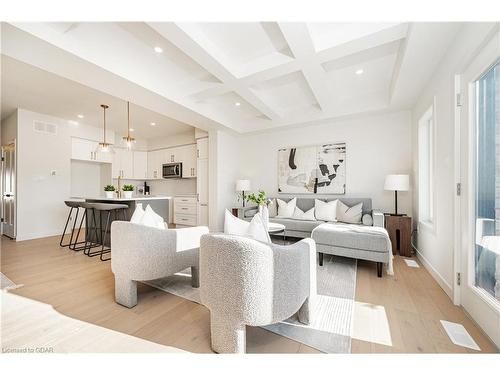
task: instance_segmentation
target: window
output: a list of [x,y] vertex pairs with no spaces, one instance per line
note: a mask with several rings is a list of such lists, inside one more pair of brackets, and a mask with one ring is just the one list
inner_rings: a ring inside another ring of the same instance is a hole
[[475,159],[474,163],[475,169],[474,173],[475,185],[475,240],[474,253],[475,269],[475,286],[482,289],[500,301],[500,292],[498,284],[498,278],[495,274],[498,270],[498,263],[500,228],[500,134],[499,108],[500,86],[498,77],[500,73],[500,61],[493,66],[475,82]]
[[432,224],[434,220],[433,198],[434,188],[433,168],[434,152],[434,141],[433,137],[434,121],[434,105],[432,105],[424,114],[419,121],[418,126],[418,172],[419,180],[418,184],[419,190],[418,196],[419,206],[419,221],[422,223]]

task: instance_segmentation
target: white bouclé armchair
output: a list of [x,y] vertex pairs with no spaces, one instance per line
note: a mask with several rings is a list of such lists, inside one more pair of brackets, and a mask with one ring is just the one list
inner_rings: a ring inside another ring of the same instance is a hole
[[123,221],[113,221],[111,228],[111,265],[115,278],[115,299],[117,303],[130,308],[137,304],[137,282],[151,280],[170,276],[187,268],[191,267],[193,287],[199,287],[199,249],[201,236],[209,232],[208,227],[196,227],[177,229],[159,229]]
[[246,237],[220,234],[202,236],[200,248],[200,290],[201,302],[209,308],[211,321],[211,337],[212,349],[219,353],[244,353],[246,346],[246,325],[261,326],[280,322],[298,313],[298,319],[306,325],[312,320],[314,301],[316,294],[316,252],[314,240],[305,239],[289,246],[282,246],[270,243],[264,243]]

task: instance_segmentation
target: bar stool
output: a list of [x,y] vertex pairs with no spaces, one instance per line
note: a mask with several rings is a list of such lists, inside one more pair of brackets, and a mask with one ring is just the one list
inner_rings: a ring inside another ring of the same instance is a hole
[[[67,219],[60,241],[60,247],[68,247],[71,249],[80,244],[84,243],[85,241],[78,242],[78,234],[73,243],[74,234],[80,211],[80,204],[83,202],[79,201],[68,200],[64,202],[70,209]],[[64,244],[64,239],[66,232],[69,223],[72,218],[73,213],[74,209],[76,212],[73,222],[70,239],[68,243]]]
[[[122,220],[126,221],[126,210],[128,210],[129,206],[125,204],[94,203],[90,203],[92,212],[92,224],[94,224],[94,228],[97,229],[97,224],[96,220],[97,212],[99,215],[99,224],[98,231],[101,245],[101,249],[93,252],[90,251],[90,247],[84,253],[90,257],[99,256],[101,261],[110,260],[111,258],[104,259],[103,255],[111,252],[111,247],[106,248],[106,240],[107,236],[111,240],[110,234],[111,220],[111,215],[114,214],[114,220],[118,220],[118,214],[121,214]],[[106,222],[104,228],[102,224],[103,212],[106,216]]]
[[85,221],[85,241],[81,242],[85,245],[77,247],[75,246],[70,246],[70,249],[77,251],[83,250],[84,254],[86,254],[93,248],[101,246],[100,238],[94,210],[94,203],[80,202],[80,206],[84,211],[80,223],[77,234],[77,239],[79,236],[83,226],[83,222]]

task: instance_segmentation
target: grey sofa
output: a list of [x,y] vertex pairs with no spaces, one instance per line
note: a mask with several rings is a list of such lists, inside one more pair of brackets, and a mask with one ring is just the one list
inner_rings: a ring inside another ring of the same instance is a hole
[[[363,214],[370,214],[372,217],[374,226],[384,227],[384,217],[383,213],[372,211],[372,200],[369,198],[331,198],[327,199],[317,198],[307,198],[297,197],[297,207],[305,212],[314,207],[314,199],[319,199],[326,202],[338,199],[348,206],[353,206],[359,203],[363,203]],[[274,217],[270,213],[270,222],[279,223],[285,225],[285,233],[287,237],[310,238],[313,229],[326,221],[308,221],[285,218]],[[252,206],[243,208],[238,211],[238,216],[243,219],[250,221],[257,211],[257,207]],[[287,197],[277,197],[277,198],[287,202],[293,198]]]
[[[390,239],[384,227],[384,213],[372,211],[372,202],[370,198],[331,198],[320,200],[327,201],[338,199],[348,206],[353,206],[363,202],[363,215],[368,214],[372,216],[373,226],[368,226],[360,224],[349,224],[334,222],[297,220],[299,219],[275,217],[270,211],[269,221],[285,225],[285,236],[290,237],[306,238],[310,237],[315,240],[320,266],[323,262],[323,254],[329,254],[372,261],[377,263],[377,273],[381,278],[383,264],[388,264],[388,273],[392,275],[392,253]],[[305,212],[314,207],[314,200],[319,198],[297,198],[297,207]],[[257,207],[249,207],[239,211],[239,215],[243,215],[243,219],[250,220],[257,211]],[[292,198],[278,198],[287,202]]]

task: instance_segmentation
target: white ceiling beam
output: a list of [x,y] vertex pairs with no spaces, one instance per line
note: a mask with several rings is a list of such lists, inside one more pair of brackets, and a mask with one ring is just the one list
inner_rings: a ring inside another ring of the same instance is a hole
[[324,70],[314,57],[316,53],[310,33],[305,23],[280,23],[279,26],[294,56],[298,59],[304,59],[301,69],[306,80],[309,85],[316,100],[323,111],[328,111],[331,107],[332,97],[326,84],[326,74]]
[[204,48],[203,44],[208,42],[189,24],[185,24],[181,25],[173,23],[149,23],[149,25],[162,36],[167,39],[210,73],[222,82],[224,87],[228,83],[228,90],[220,89],[216,92],[225,93],[223,92],[233,91],[271,120],[278,120],[281,116],[273,109],[264,102],[243,83],[238,80],[236,76],[229,71],[224,64],[220,62],[221,56],[215,57]]
[[215,96],[224,94],[231,91],[235,91],[234,81],[249,86],[288,74],[302,70],[310,61],[314,60],[319,64],[336,60],[379,46],[403,39],[407,36],[408,24],[400,24],[349,42],[320,51],[311,55],[299,57],[289,62],[266,69],[232,81],[228,80],[221,85],[208,88],[191,95],[198,100],[203,100]]
[[366,50],[403,39],[407,36],[409,24],[400,24],[354,40],[323,50],[317,52],[316,57],[320,63],[328,62],[334,60]]

